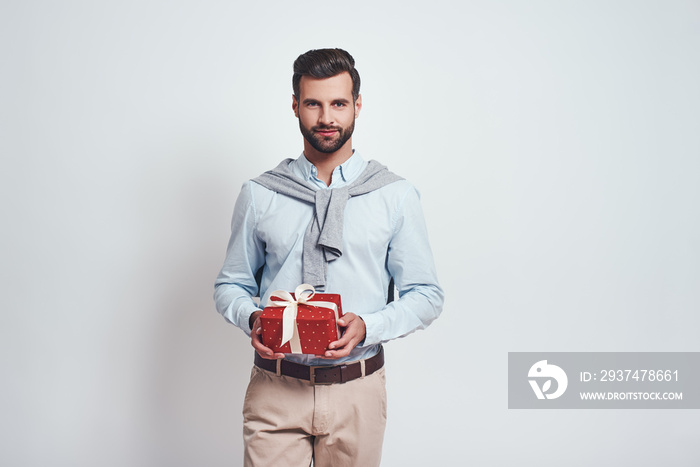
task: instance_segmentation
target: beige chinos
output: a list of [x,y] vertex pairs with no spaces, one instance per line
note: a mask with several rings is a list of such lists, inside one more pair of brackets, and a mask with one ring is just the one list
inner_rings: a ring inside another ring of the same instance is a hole
[[366,467],[379,466],[386,420],[385,368],[380,369],[368,376],[347,382],[328,385],[313,385],[308,381],[273,373],[254,366],[244,402],[243,412],[244,422],[244,466],[249,467],[309,467],[313,455],[315,467]]

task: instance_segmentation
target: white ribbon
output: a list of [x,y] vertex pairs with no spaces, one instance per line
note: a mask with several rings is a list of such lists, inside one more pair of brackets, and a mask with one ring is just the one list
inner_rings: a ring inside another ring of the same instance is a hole
[[[272,293],[268,301],[267,306],[285,307],[282,319],[282,340],[280,346],[283,346],[286,342],[290,343],[291,353],[302,354],[301,344],[296,320],[299,304],[333,309],[336,321],[338,318],[338,312],[337,305],[332,302],[315,301],[311,302],[310,299],[315,295],[315,290],[313,286],[309,284],[301,284],[295,289],[294,298],[288,291],[279,290]],[[276,297],[281,300],[273,300],[272,297]]]

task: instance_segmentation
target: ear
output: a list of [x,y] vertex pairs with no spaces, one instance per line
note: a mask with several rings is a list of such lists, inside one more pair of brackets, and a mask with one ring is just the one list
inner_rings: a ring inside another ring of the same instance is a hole
[[362,108],[362,95],[360,94],[359,93],[358,97],[355,102],[355,118],[357,118],[359,116],[361,108]]
[[297,100],[295,96],[293,94],[292,97],[292,108],[294,113],[297,118],[299,118],[299,105]]

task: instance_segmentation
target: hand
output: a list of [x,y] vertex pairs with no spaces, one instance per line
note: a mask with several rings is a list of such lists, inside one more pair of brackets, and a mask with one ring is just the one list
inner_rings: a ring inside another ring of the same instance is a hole
[[275,359],[284,358],[284,353],[275,353],[269,348],[263,345],[261,340],[262,330],[260,315],[263,313],[260,310],[253,313],[250,319],[253,323],[251,327],[251,344],[260,356],[265,359]]
[[329,344],[329,348],[322,357],[328,359],[337,359],[347,356],[354,347],[364,340],[366,333],[366,329],[364,321],[358,316],[352,313],[348,313],[337,320],[337,324],[344,329],[344,333],[340,339]]

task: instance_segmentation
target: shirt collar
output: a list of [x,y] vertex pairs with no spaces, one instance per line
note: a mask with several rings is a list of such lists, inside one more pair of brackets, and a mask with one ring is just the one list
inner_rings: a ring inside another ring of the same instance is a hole
[[[338,187],[350,183],[355,180],[366,166],[366,163],[357,151],[353,151],[353,155],[346,161],[338,166],[334,169],[330,188]],[[304,180],[314,183],[317,179],[316,168],[306,157],[303,151],[299,158],[293,162],[293,170]]]

